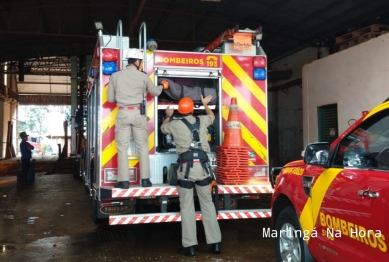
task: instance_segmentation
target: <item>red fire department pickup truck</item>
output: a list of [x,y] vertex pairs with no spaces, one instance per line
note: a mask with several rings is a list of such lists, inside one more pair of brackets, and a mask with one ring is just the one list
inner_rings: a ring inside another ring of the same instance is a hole
[[264,230],[264,235],[275,238],[277,261],[389,261],[388,242],[389,238],[388,223],[389,201],[389,98],[357,121],[332,143],[321,142],[308,144],[305,150],[303,159],[289,163],[281,168],[273,168],[271,174],[275,181],[274,194],[271,202],[273,225],[273,229]]

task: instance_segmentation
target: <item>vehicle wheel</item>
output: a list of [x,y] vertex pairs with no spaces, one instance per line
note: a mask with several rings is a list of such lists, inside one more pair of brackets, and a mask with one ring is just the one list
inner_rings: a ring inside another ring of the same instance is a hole
[[103,219],[98,217],[99,209],[99,204],[97,199],[94,199],[93,202],[93,209],[92,218],[95,224],[101,224],[106,222],[107,220],[108,219]]
[[300,224],[297,216],[296,212],[293,207],[288,207],[283,209],[278,218],[276,222],[275,228],[277,235],[275,242],[277,261],[281,261],[285,262],[290,261],[299,262],[307,262],[314,261],[310,254],[307,246],[305,242],[302,237]]
[[84,187],[85,192],[89,195],[90,193],[89,187],[86,185]]

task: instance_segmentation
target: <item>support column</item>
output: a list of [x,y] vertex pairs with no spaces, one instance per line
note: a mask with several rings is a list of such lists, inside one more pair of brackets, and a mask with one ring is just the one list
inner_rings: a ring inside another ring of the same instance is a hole
[[[77,102],[78,86],[77,75],[78,71],[77,64],[77,57],[72,55],[71,60],[71,115],[74,115],[75,111],[77,107]],[[76,130],[74,129],[75,119],[73,116],[71,119],[71,154],[76,154]]]

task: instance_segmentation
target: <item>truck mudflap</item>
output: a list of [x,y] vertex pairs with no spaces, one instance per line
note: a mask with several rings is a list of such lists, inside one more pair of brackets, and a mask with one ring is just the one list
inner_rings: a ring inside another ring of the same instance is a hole
[[[129,215],[115,215],[109,217],[109,225],[119,225],[142,224],[154,223],[175,222],[181,222],[181,217],[180,213],[155,213],[153,214],[147,214],[139,215],[135,214]],[[241,210],[237,211],[229,210],[220,210],[218,213],[218,220],[244,219],[271,218],[271,209],[251,209],[249,210]],[[197,221],[202,220],[201,212],[196,212],[195,216]]]
[[[112,198],[116,199],[119,198],[140,198],[145,197],[168,196],[174,196],[178,195],[178,190],[176,186],[162,185],[156,185],[150,188],[138,187],[131,187],[128,189],[124,189],[112,188]],[[218,190],[219,194],[268,194],[273,193],[273,189],[270,183],[263,183],[265,184],[251,185],[218,185]]]

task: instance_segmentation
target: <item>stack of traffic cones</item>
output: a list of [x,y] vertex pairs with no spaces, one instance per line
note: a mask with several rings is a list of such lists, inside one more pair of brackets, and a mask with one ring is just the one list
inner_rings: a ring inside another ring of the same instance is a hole
[[249,179],[248,162],[249,158],[248,153],[248,148],[244,146],[240,124],[238,113],[237,99],[232,97],[231,102],[230,109],[222,146],[217,147],[216,162],[217,166],[216,171],[217,182],[221,184],[246,184]]

